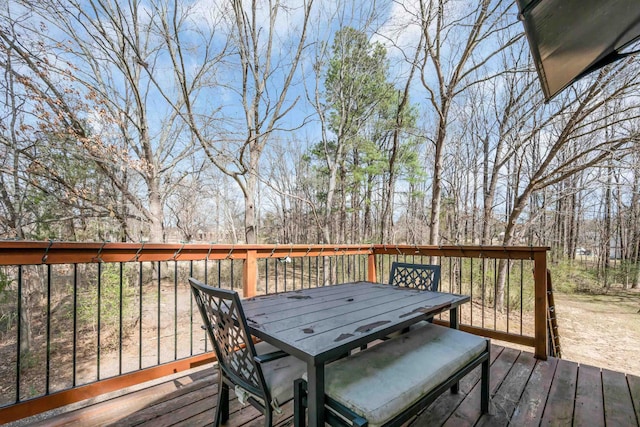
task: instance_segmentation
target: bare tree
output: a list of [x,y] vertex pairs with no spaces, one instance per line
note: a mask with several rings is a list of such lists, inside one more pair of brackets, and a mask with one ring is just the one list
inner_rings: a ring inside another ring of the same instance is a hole
[[224,117],[228,122],[224,138],[209,139],[195,119],[193,110],[188,110],[191,129],[210,161],[238,184],[242,192],[245,206],[245,242],[256,243],[258,238],[257,229],[258,222],[256,201],[260,172],[260,159],[273,134],[284,129],[279,128],[285,116],[292,111],[299,99],[291,100],[288,95],[295,78],[305,45],[307,27],[311,14],[313,0],[306,0],[294,7],[279,0],[265,1],[253,0],[247,3],[237,0],[230,2],[231,10],[221,11],[229,17],[229,35],[237,61],[232,62],[225,85],[239,98],[243,117],[237,121],[234,116]]
[[508,4],[501,0],[496,1],[484,0],[478,3],[469,2],[468,7],[464,7],[459,2],[448,0],[421,0],[415,16],[421,28],[424,41],[424,53],[420,67],[422,85],[427,92],[427,99],[432,109],[435,123],[435,134],[432,139],[435,148],[433,160],[430,165],[433,169],[429,244],[438,244],[439,240],[442,187],[443,159],[448,139],[447,133],[450,126],[451,112],[454,100],[474,84],[490,78],[490,68],[485,67],[498,52],[521,38],[521,34],[517,34],[498,44],[494,35],[507,30],[514,23],[506,18],[508,14]]
[[[134,210],[131,215],[121,212],[123,218],[140,216],[149,226],[148,239],[163,241],[164,203],[174,184],[172,172],[180,162],[194,151],[191,138],[184,138],[183,128],[175,112],[161,111],[162,98],[150,83],[150,76],[162,74],[162,43],[154,36],[150,22],[157,18],[135,0],[124,5],[119,2],[91,0],[86,2],[48,0],[36,3],[24,1],[22,9],[33,15],[21,25],[19,37],[10,37],[4,32],[1,40],[20,58],[22,68],[29,70],[29,74],[19,76],[41,99],[43,113],[58,120],[57,128],[48,131],[68,135],[78,142],[86,160],[96,164],[100,173],[106,176]],[[145,186],[142,195],[123,175],[123,169],[133,172]],[[37,18],[43,24],[34,30],[31,25]],[[46,170],[51,166],[41,159]]]
[[496,198],[500,180],[509,164],[525,142],[523,136],[533,115],[541,105],[536,88],[537,83],[533,71],[527,67],[530,63],[521,42],[501,52],[500,56],[503,68],[512,71],[481,83],[467,90],[469,103],[467,109],[472,125],[474,140],[481,152],[482,178],[482,209],[480,243],[484,245],[492,243],[495,236]]
[[29,138],[30,126],[26,124],[24,110],[28,100],[27,94],[17,89],[21,86],[16,80],[16,75],[10,71],[13,69],[13,55],[11,51],[4,49],[3,54],[5,71],[0,82],[0,90],[6,95],[1,98],[0,111],[0,236],[7,238],[14,237],[20,239],[24,239],[26,235],[26,228],[33,219],[30,214],[31,210],[28,205],[28,197],[30,193],[29,177],[27,171],[29,162],[27,152],[34,147]]
[[[640,83],[637,78],[636,64],[628,61],[602,71],[588,83],[584,82],[577,86],[574,93],[567,93],[554,105],[555,111],[547,112],[540,110],[539,121],[534,122],[521,149],[516,155],[514,174],[519,185],[513,187],[514,194],[509,212],[502,242],[506,246],[514,244],[515,240],[522,235],[535,216],[531,215],[523,224],[521,218],[533,193],[565,180],[586,169],[600,164],[611,157],[612,153],[630,149],[639,134],[634,122],[638,119],[640,112],[635,104],[626,102],[625,99],[637,90]],[[497,303],[500,308],[504,302],[504,288],[506,276],[506,263],[502,263],[498,281],[498,295]],[[553,120],[548,122],[550,116]]]
[[315,243],[321,240],[321,234],[322,222],[317,207],[322,204],[318,196],[320,185],[319,178],[314,172],[308,158],[305,154],[305,146],[301,144],[299,139],[295,138],[283,144],[273,147],[266,155],[267,162],[271,167],[262,184],[265,188],[264,195],[264,217],[263,234],[270,242],[279,243]]

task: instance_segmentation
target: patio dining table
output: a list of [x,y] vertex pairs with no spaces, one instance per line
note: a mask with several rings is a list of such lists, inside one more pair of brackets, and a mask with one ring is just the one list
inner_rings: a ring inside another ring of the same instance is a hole
[[458,306],[471,300],[468,296],[439,292],[433,292],[369,282],[354,282],[285,292],[244,299],[243,307],[250,332],[255,336],[306,362],[307,366],[308,399],[308,420],[311,427],[324,426],[324,399],[325,365],[355,349],[449,309],[450,327],[458,328]]

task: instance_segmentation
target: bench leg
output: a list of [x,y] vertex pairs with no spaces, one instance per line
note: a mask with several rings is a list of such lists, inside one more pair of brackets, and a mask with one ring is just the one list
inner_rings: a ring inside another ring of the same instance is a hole
[[451,393],[456,394],[460,393],[459,392],[459,382],[457,382],[453,385],[452,385],[450,389]]
[[[459,320],[458,307],[454,307],[456,308],[452,308],[449,312],[450,324],[450,328],[454,329],[458,329],[459,327]],[[456,382],[450,389],[453,394],[457,394],[459,391],[459,382]],[[433,317],[429,320],[433,321]]]
[[490,356],[482,363],[481,384],[481,410],[482,414],[489,414],[490,392]]

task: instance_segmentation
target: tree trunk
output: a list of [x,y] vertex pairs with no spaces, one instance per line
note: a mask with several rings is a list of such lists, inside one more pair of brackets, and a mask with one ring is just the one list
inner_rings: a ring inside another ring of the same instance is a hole
[[[606,290],[609,287],[608,276],[610,266],[611,252],[611,234],[612,225],[611,220],[612,180],[612,170],[610,166],[607,170],[607,185],[605,191],[604,207],[605,211],[604,220],[604,226],[602,244],[602,252],[603,282],[603,286]],[[615,254],[615,247],[614,252]]]
[[442,162],[445,134],[444,123],[441,123],[435,149],[433,169],[432,195],[431,202],[429,241],[429,245],[439,245],[440,221],[441,204],[442,190]]
[[[570,202],[571,206],[570,211],[568,238],[568,250],[567,255],[569,259],[573,260],[575,257],[577,247],[580,221],[581,218],[580,205],[579,201],[581,196],[575,190],[571,196]],[[572,187],[575,188],[575,179],[572,179],[574,182]]]
[[632,234],[633,238],[631,242],[633,254],[633,259],[632,259],[634,271],[631,285],[632,289],[636,289],[640,288],[640,172],[639,165],[636,163],[633,173],[633,179],[631,205],[631,210]]
[[255,197],[257,189],[257,177],[254,175],[248,175],[246,182],[246,192],[244,196],[245,208],[245,242],[248,244],[257,244],[257,221],[255,203]]
[[154,189],[158,185],[154,185],[149,194],[149,210],[151,215],[150,222],[150,230],[149,241],[154,242],[161,243],[165,242],[163,219],[163,206],[158,189]]
[[374,184],[373,181],[373,177],[369,175],[369,177],[364,184],[366,189],[365,192],[365,196],[362,233],[361,237],[355,241],[358,243],[365,241],[371,241],[376,234],[374,229],[374,225],[372,207],[373,188]]

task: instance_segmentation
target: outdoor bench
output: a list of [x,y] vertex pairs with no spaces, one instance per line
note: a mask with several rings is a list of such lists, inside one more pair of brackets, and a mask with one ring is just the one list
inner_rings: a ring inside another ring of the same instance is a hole
[[[490,340],[454,329],[431,324],[427,324],[330,364],[325,368],[325,418],[331,426],[399,426],[425,408],[447,389],[457,393],[459,380],[479,365],[482,365],[481,386],[481,411],[486,414],[489,410],[489,386]],[[295,424],[304,426],[304,411],[306,391],[305,379],[296,380],[296,409]]]

